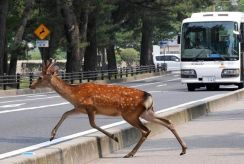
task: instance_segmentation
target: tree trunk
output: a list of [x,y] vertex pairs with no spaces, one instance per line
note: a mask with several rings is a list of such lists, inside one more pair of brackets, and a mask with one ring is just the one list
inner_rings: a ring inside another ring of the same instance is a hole
[[151,65],[153,64],[152,55],[152,38],[153,26],[151,21],[150,18],[144,17],[146,18],[143,18],[142,32],[141,49],[140,61],[140,65]]
[[8,43],[7,40],[7,36],[5,36],[5,45],[4,50],[3,65],[3,73],[7,73],[8,71],[8,58],[7,43]]
[[7,34],[6,29],[6,22],[8,10],[8,0],[0,0],[0,74],[1,76],[4,72],[4,59],[6,54],[5,51],[6,45],[5,47],[6,32]]
[[95,11],[89,14],[88,24],[87,37],[87,41],[89,44],[89,45],[86,49],[84,59],[84,70],[87,71],[92,71],[96,70],[97,62],[97,50],[96,33],[96,13]]
[[13,49],[11,56],[9,68],[8,74],[11,75],[15,75],[16,73],[16,68],[19,51],[19,47],[20,49],[23,36],[26,26],[26,25],[31,13],[33,5],[34,5],[34,0],[27,0],[25,6],[25,8],[22,15],[22,19],[20,23],[20,25],[18,29],[14,38]]
[[64,27],[68,44],[67,51],[67,55],[66,72],[72,73],[73,72],[79,72],[81,69],[81,64],[80,47],[80,41],[79,36],[80,38],[79,28],[76,16],[72,8],[72,2],[70,1],[66,2],[66,0],[62,0],[62,4],[63,4],[61,11],[62,14],[64,18]]
[[116,70],[117,68],[115,54],[115,48],[114,39],[112,36],[110,39],[110,42],[111,40],[110,44],[107,49],[107,56],[108,66],[108,70]]
[[83,5],[84,5],[81,10],[82,10],[80,16],[80,21],[79,25],[80,33],[80,40],[81,44],[80,48],[80,52],[81,62],[84,59],[86,47],[87,47],[87,32],[88,18],[89,10],[88,12],[89,5],[88,1],[85,1]]

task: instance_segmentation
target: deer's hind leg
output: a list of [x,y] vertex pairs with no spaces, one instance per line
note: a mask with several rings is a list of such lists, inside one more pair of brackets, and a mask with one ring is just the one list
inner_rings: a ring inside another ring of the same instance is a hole
[[141,134],[141,138],[140,139],[136,145],[132,150],[132,151],[127,154],[127,155],[123,157],[125,158],[129,158],[134,156],[142,144],[147,138],[151,131],[145,126],[142,123],[139,118],[139,117],[128,116],[123,115],[124,120],[125,120],[130,124],[140,130]]
[[187,147],[185,143],[181,138],[176,130],[174,126],[171,122],[172,121],[156,116],[152,109],[150,109],[146,111],[140,116],[144,119],[150,122],[153,122],[161,125],[164,126],[170,130],[174,135],[180,144],[182,148],[182,153],[181,151],[180,155],[184,155],[186,152]]

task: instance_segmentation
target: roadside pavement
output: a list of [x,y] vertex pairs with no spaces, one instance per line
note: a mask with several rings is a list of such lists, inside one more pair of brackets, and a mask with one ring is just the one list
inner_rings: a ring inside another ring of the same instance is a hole
[[131,150],[134,146],[117,151],[95,161],[90,162],[89,164],[160,164],[244,164],[244,100],[241,100],[218,111],[210,113],[206,116],[200,117],[180,126],[177,126],[180,136],[183,137],[188,147],[187,153],[180,157],[181,148],[177,141],[169,131],[161,134],[149,137],[144,143],[133,158],[121,158]]

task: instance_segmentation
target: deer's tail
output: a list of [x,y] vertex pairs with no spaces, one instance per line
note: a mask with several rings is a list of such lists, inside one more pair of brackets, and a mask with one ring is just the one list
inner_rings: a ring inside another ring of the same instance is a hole
[[153,99],[151,94],[147,92],[144,92],[144,103],[143,103],[146,110],[153,110]]

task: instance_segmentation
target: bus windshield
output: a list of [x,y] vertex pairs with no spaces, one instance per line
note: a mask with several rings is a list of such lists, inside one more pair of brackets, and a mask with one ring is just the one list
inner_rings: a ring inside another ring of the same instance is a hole
[[198,22],[184,23],[182,28],[181,57],[181,61],[200,61],[198,60],[205,61],[226,60],[230,61],[239,59],[239,48],[238,44],[237,35],[232,32],[238,30],[237,23],[233,22],[218,22]]

